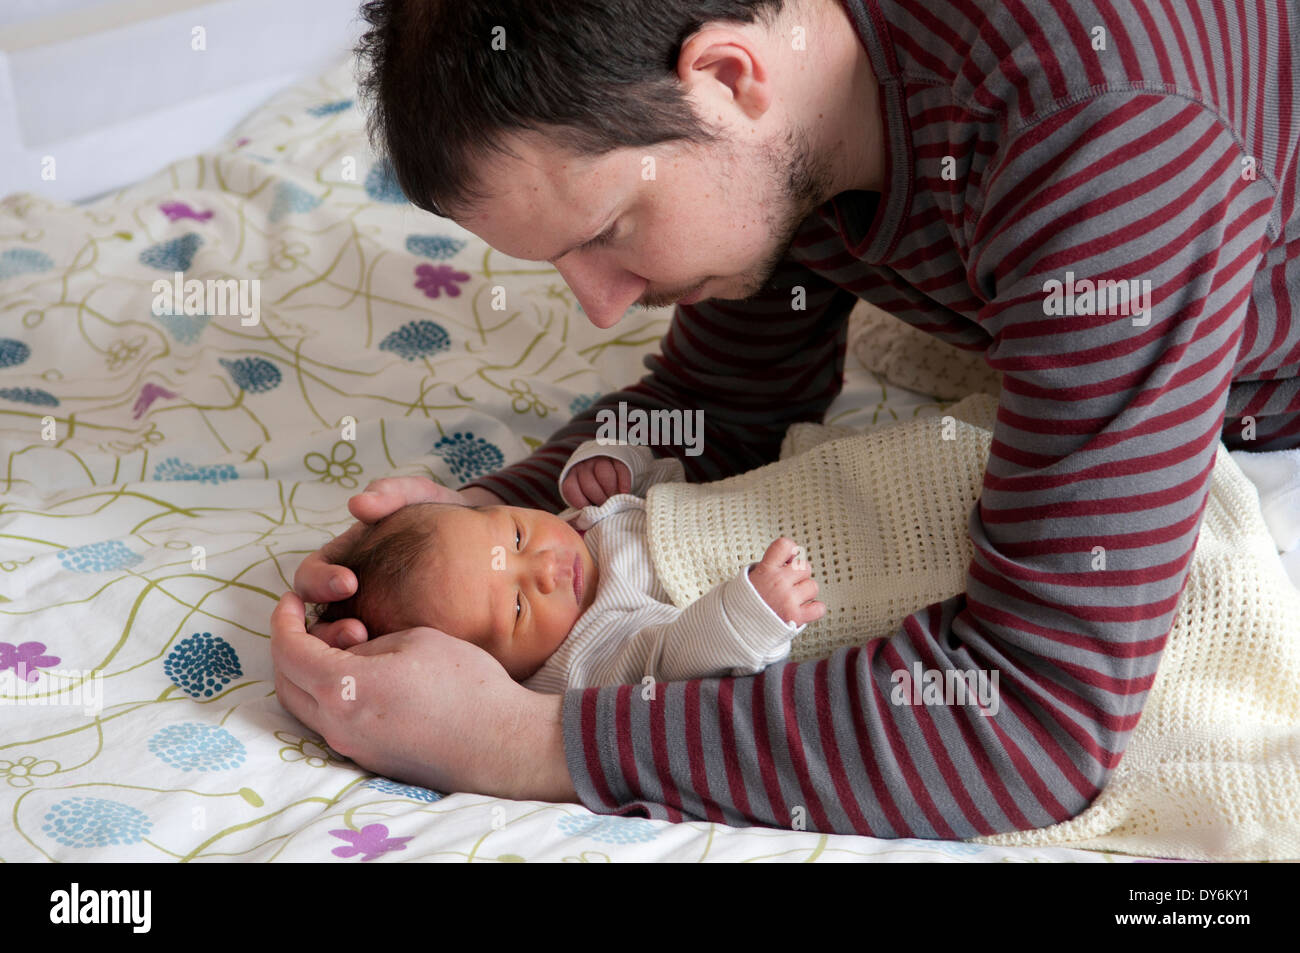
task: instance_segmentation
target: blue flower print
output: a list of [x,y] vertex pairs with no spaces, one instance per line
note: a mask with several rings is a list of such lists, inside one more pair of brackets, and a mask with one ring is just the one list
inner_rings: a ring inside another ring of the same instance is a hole
[[655,839],[659,832],[652,822],[642,819],[634,819],[615,817],[571,815],[562,817],[557,822],[561,831],[570,836],[585,836],[602,842],[614,844],[628,844],[649,842]]
[[237,654],[227,641],[208,632],[194,634],[183,640],[169,653],[164,663],[164,672],[176,686],[194,698],[210,697],[219,692],[229,683],[243,674]]
[[222,727],[199,723],[181,723],[167,726],[155,734],[148,742],[150,751],[168,765],[184,771],[219,771],[237,767],[246,760],[245,748],[240,741]]
[[353,104],[353,99],[346,99],[318,104],[307,109],[308,114],[318,118],[339,113],[348,110]]
[[73,797],[56,802],[46,814],[43,829],[51,838],[66,846],[77,848],[135,844],[151,833],[152,823],[147,815],[135,808],[117,801],[92,797]]
[[364,182],[364,187],[367,194],[372,200],[396,204],[406,204],[408,200],[397,181],[393,168],[386,158],[372,166]]
[[406,797],[421,801],[430,803],[440,800],[444,795],[425,788],[398,783],[382,777],[375,777],[367,781],[364,786],[382,793]]
[[413,254],[436,260],[450,259],[466,247],[466,241],[440,235],[412,235],[408,236],[406,240],[406,249]]
[[28,387],[16,387],[14,388],[0,388],[0,397],[11,401],[39,406],[55,407],[59,406],[59,400],[53,395],[43,389]]
[[578,395],[572,400],[569,406],[569,411],[572,416],[576,416],[587,410],[602,396],[598,391],[594,393]]
[[197,466],[175,457],[168,457],[155,467],[154,479],[161,481],[193,481],[215,485],[223,482],[238,479],[238,474],[233,465],[227,464]]
[[439,439],[432,448],[433,453],[443,457],[450,468],[453,476],[459,482],[464,482],[493,472],[504,465],[504,456],[498,447],[482,438],[475,437],[472,432],[457,433]]
[[11,367],[24,363],[30,355],[30,347],[24,342],[16,339],[6,338],[0,338],[0,367]]
[[127,568],[142,562],[142,557],[131,550],[122,543],[115,540],[100,542],[73,547],[60,551],[58,557],[64,568],[74,572],[89,573],[109,571]]
[[431,321],[423,320],[408,323],[385,337],[379,345],[379,349],[394,353],[408,361],[414,361],[435,353],[448,350],[450,346],[450,338],[446,330],[440,325]]
[[233,360],[219,359],[219,363],[226,369],[235,384],[245,392],[258,393],[272,390],[281,383],[281,374],[278,368],[271,362],[261,358],[249,358]]

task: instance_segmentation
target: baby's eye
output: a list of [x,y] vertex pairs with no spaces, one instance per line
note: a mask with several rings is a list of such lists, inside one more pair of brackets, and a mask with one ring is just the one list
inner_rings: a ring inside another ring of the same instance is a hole
[[521,542],[521,536],[517,522],[515,525],[515,540],[516,550],[519,551]]
[[517,593],[516,600],[516,620],[521,613],[522,609],[520,596]]

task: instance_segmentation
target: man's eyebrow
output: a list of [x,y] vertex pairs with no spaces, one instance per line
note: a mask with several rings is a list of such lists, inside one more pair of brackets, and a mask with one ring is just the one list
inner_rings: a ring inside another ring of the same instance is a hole
[[577,243],[566,250],[550,258],[544,259],[547,263],[552,264],[574,251],[579,250],[591,244],[612,231],[617,223],[617,216],[612,222],[598,233],[587,240]]

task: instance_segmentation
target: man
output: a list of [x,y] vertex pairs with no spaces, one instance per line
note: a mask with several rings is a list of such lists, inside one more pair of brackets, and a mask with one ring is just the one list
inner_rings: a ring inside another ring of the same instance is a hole
[[[561,699],[530,695],[473,646],[418,630],[367,642],[355,621],[306,635],[298,597],[282,599],[273,624],[279,695],[287,708],[366,768],[439,787],[583,803],[597,811],[789,826],[799,809],[817,831],[954,838],[1041,827],[1075,816],[1098,795],[1138,720],[1186,581],[1218,442],[1259,451],[1300,445],[1300,325],[1290,312],[1300,290],[1295,25],[1286,2],[891,0],[643,0],[574,5],[568,18],[526,3],[407,3],[369,4],[374,121],[414,204],[447,214],[507,254],[554,262],[595,324],[609,328],[632,303],[680,305],[648,378],[579,416],[527,460],[463,489],[459,498],[560,507],[553,476],[604,405],[704,408],[707,453],[682,459],[692,480],[716,478],[772,459],[790,422],[818,419],[840,388],[846,316],[858,296],[957,346],[981,352],[1005,380],[983,492],[968,525],[975,551],[965,593],[912,614],[894,637],[753,677],[661,685],[651,702],[627,685],[570,692]],[[1002,706],[994,718],[969,707],[892,706],[890,673],[919,662],[927,669],[998,672]],[[346,596],[354,582],[325,549],[304,562],[295,585],[310,600]],[[436,493],[426,481],[384,481],[351,505],[363,521]],[[590,467],[563,488],[569,502],[598,502],[619,489],[617,469]],[[338,701],[342,675],[358,678],[358,702]]]

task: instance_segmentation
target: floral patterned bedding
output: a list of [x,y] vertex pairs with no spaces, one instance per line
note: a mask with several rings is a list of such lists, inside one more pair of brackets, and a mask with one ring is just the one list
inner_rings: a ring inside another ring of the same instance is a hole
[[[274,695],[267,634],[269,613],[302,557],[348,524],[345,498],[369,480],[394,473],[421,473],[452,485],[520,458],[597,395],[634,380],[670,313],[634,311],[610,332],[593,329],[553,269],[503,257],[453,224],[412,209],[366,144],[349,62],[316,80],[287,89],[242,124],[220,148],[174,164],[133,187],[80,208],[16,193],[0,201],[0,811],[0,860],[620,861],[625,860],[1129,861],[1136,858],[1065,849],[1015,849],[601,817],[580,807],[437,793],[369,775],[342,759],[280,707]],[[891,392],[861,368],[852,369],[828,422],[864,426],[938,408],[923,396]],[[154,282],[174,279],[260,279],[259,317],[176,298],[160,309]],[[509,307],[491,307],[499,285]]]

